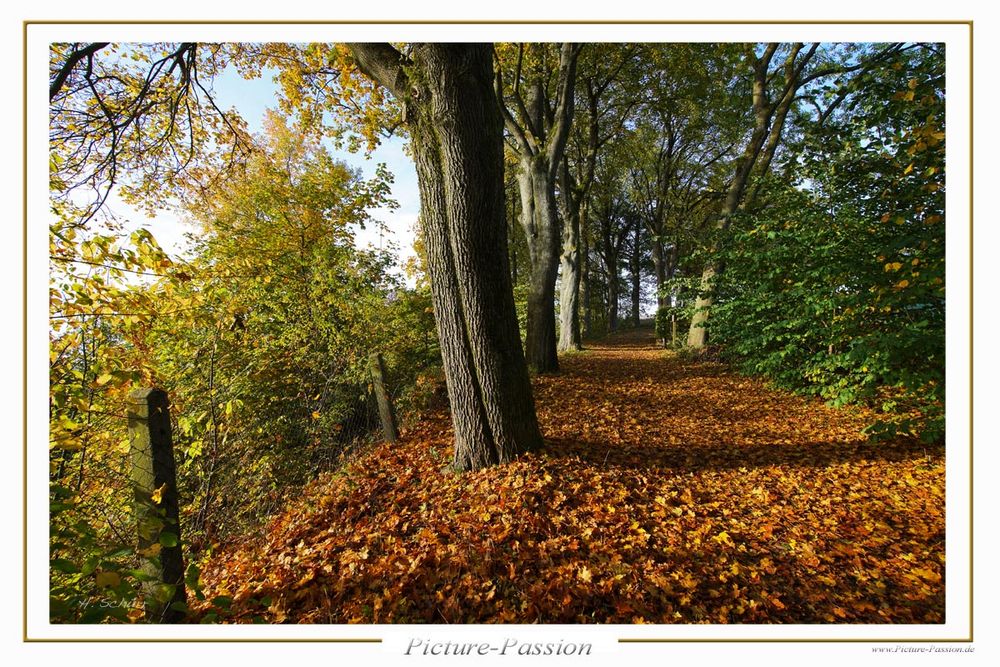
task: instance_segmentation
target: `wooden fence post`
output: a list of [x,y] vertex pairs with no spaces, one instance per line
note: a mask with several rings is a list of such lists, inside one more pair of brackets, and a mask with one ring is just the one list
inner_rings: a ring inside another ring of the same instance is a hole
[[393,406],[385,385],[385,370],[383,358],[380,353],[371,353],[370,361],[374,392],[376,397],[385,440],[390,443],[396,443],[398,436],[396,418]]
[[133,489],[133,508],[138,533],[139,553],[142,560],[141,569],[149,580],[142,583],[147,615],[152,622],[175,623],[185,618],[185,612],[171,607],[174,603],[186,603],[186,597],[179,517],[175,462],[172,449],[169,401],[165,390],[144,387],[129,394],[127,415],[131,458],[131,478]]

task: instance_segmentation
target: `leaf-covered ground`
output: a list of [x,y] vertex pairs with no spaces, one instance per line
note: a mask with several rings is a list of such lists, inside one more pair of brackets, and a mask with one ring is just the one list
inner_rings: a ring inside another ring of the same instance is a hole
[[450,456],[451,428],[446,410],[430,414],[404,433],[400,445],[377,447],[350,463],[342,473],[318,480],[259,536],[218,552],[203,570],[206,597],[232,597],[231,620],[242,622],[386,623],[595,622],[634,623],[935,623],[944,622],[944,451],[907,441],[868,444],[860,432],[871,417],[776,391],[715,364],[684,362],[654,347],[650,330],[638,330],[562,359],[562,373],[534,380],[535,396],[547,447],[512,464],[461,475],[442,471]]

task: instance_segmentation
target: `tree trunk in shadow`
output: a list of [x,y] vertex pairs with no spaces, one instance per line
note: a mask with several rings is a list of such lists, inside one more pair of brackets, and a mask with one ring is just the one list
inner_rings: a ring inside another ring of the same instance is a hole
[[492,85],[492,50],[489,44],[417,44],[408,59],[388,44],[352,44],[352,50],[362,70],[390,89],[405,104],[405,117],[412,139],[421,203],[421,217],[435,313],[455,435],[454,466],[462,470],[473,470],[508,461],[542,444],[517,325],[510,277],[504,203],[502,121]]

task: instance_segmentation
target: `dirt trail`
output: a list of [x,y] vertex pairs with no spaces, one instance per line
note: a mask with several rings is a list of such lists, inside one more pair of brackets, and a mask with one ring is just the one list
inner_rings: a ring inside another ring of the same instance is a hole
[[547,446],[511,464],[459,475],[440,472],[450,455],[451,431],[446,411],[433,412],[405,431],[399,446],[380,446],[337,474],[320,480],[268,528],[261,543],[224,549],[205,566],[207,593],[234,597],[232,621],[349,622],[887,623],[938,623],[944,619],[944,453],[905,441],[870,445],[860,432],[871,417],[770,389],[761,382],[734,374],[720,364],[684,362],[656,347],[648,328],[615,335],[581,353],[563,356],[561,373],[534,379],[534,394]]

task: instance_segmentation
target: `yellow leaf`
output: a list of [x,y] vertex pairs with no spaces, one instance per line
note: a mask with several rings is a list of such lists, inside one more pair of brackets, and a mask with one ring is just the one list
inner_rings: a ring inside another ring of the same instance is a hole
[[165,481],[160,487],[156,489],[152,492],[151,497],[153,503],[159,505],[162,501],[163,494],[166,490],[168,485]]
[[105,385],[112,380],[112,374],[106,373],[99,376],[96,380],[96,384],[100,386]]
[[905,288],[910,285],[909,281],[904,279],[895,285],[896,288],[901,289]]
[[911,162],[911,164],[907,166],[903,173],[906,175],[912,172],[914,168],[914,166]]
[[96,582],[99,587],[113,587],[118,586],[121,582],[121,578],[117,573],[101,571],[96,573]]
[[139,551],[138,553],[142,556],[149,558],[156,558],[160,553],[162,549],[162,545],[158,543],[154,543],[147,548]]
[[581,580],[588,583],[592,581],[592,573],[586,566],[582,566],[579,570],[578,575]]
[[733,547],[734,543],[730,535],[725,530],[716,535],[713,539],[721,544],[724,544]]
[[891,263],[887,263],[883,269],[887,272],[892,271],[896,271],[902,268],[902,264],[899,262],[893,262]]
[[941,580],[941,576],[937,573],[932,570],[928,569],[914,569],[913,574],[933,583],[939,582]]
[[321,416],[319,412],[318,411],[314,411],[312,414],[312,418],[315,419],[319,419]]

